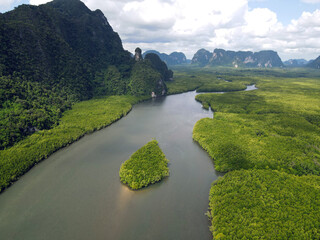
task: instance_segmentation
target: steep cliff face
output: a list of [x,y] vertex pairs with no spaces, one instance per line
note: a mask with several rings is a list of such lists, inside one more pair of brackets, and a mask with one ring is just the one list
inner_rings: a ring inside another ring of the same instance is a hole
[[312,61],[309,61],[311,62],[307,64],[306,67],[315,68],[316,69],[320,69],[320,55],[319,57]]
[[277,52],[269,50],[270,51],[263,51],[257,52],[253,54],[253,58],[256,60],[253,66],[269,68],[276,67],[283,67],[284,65],[281,60],[277,53]]
[[149,50],[143,53],[143,57],[144,57],[148,54],[152,53],[158,55],[162,61],[163,61],[168,65],[172,66],[173,65],[179,65],[188,63],[188,61],[184,53],[180,52],[174,52],[170,54],[161,53],[155,50]]
[[129,92],[134,95],[148,95],[153,97],[162,96],[167,93],[167,88],[164,79],[165,75],[168,70],[166,64],[160,60],[160,58],[155,54],[148,54],[144,60],[139,49],[141,49],[137,47],[135,57],[135,63],[133,67],[129,81]]
[[204,66],[209,64],[210,60],[213,56],[213,53],[211,53],[208,51],[204,49],[201,49],[197,51],[192,59],[191,63],[193,64],[197,64],[201,66]]
[[169,55],[169,59],[167,60],[167,64],[170,65],[177,65],[186,64],[188,61],[184,53],[180,52],[174,52]]
[[286,67],[303,67],[307,65],[308,63],[308,61],[304,59],[290,59],[288,60],[284,62],[283,62]]
[[93,91],[92,75],[96,72],[108,67],[110,65],[118,65],[127,64],[131,61],[130,54],[123,49],[121,41],[117,33],[115,33],[105,17],[100,10],[90,11],[80,0],[55,0],[46,4],[38,6],[22,5],[12,11],[0,15],[0,74],[5,75],[17,74],[32,81],[42,82],[48,84],[59,84],[69,88],[73,92],[81,99],[91,98]]
[[249,51],[237,51],[239,52],[232,51],[228,51],[221,49],[215,49],[213,53],[211,53],[204,49],[200,49],[194,56],[192,62],[193,64],[197,64],[201,66],[207,66],[205,65],[216,66],[221,66],[244,67],[263,67],[267,68],[276,67],[282,67],[284,66],[280,58],[276,52],[272,51],[262,51],[254,53]]
[[170,70],[168,68],[165,62],[161,60],[159,56],[153,53],[150,53],[145,56],[145,60],[149,60],[150,61],[153,68],[158,71],[161,75],[163,80],[165,81],[169,81],[173,80],[173,72]]

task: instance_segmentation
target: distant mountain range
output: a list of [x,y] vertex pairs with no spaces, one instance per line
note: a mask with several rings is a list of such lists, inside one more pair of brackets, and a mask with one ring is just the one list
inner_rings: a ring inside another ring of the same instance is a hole
[[320,69],[320,56],[314,60],[309,61],[309,63],[305,66],[308,67],[313,68]]
[[145,57],[148,53],[152,53],[158,55],[162,61],[169,65],[178,65],[190,63],[190,60],[187,59],[184,53],[180,52],[174,52],[170,54],[161,53],[155,50],[150,50],[143,53],[143,57]]
[[230,51],[222,49],[216,49],[212,52],[205,49],[201,49],[196,52],[191,60],[187,59],[186,55],[181,52],[174,52],[170,54],[161,53],[155,50],[149,50],[143,53],[143,58],[150,53],[158,55],[162,61],[169,65],[194,64],[202,67],[207,66],[215,66],[238,67],[247,67],[252,68],[259,67],[263,68],[284,67],[301,67],[320,68],[320,55],[317,59],[308,61],[304,59],[290,59],[283,62],[276,51],[268,50],[258,52],[244,51]]
[[228,51],[221,49],[215,49],[212,53],[204,49],[199,49],[192,59],[192,64],[197,64],[200,66],[221,66],[244,67],[262,67],[266,68],[279,67],[285,67],[281,60],[277,53],[277,52],[269,50],[267,51],[254,52],[246,51],[237,51],[239,52],[232,51]]
[[309,63],[312,61],[308,61],[304,59],[290,59],[288,60],[283,62],[286,67],[304,67]]

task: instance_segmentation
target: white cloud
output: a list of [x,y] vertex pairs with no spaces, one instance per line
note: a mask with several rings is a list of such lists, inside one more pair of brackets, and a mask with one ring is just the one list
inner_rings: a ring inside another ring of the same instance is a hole
[[33,5],[37,5],[44,4],[53,0],[30,0],[30,4]]
[[19,2],[19,0],[0,0],[0,7],[3,8],[7,8],[11,6],[11,5],[15,3],[18,4]]
[[316,3],[320,3],[320,0],[300,0],[305,3],[310,3],[315,4]]
[[[170,53],[174,51],[183,51],[190,59],[199,48],[206,48],[211,51],[215,48],[222,48],[230,50],[246,50],[257,51],[269,49],[276,50],[283,59],[304,57],[308,59],[317,57],[320,53],[320,30],[320,10],[310,13],[304,12],[299,19],[293,20],[288,26],[284,26],[278,21],[277,14],[269,9],[261,8],[249,9],[248,1],[265,1],[262,0],[147,0],[82,0],[92,10],[101,9],[104,13],[114,30],[118,32],[126,49],[132,51],[139,46],[144,51],[151,49],[155,49],[162,52]],[[31,4],[38,5],[49,1],[43,0],[30,0]],[[304,2],[313,3],[320,2],[320,0],[303,0]]]
[[245,17],[246,21],[246,25],[244,28],[244,33],[246,33],[254,36],[267,37],[270,33],[271,32],[275,31],[282,27],[282,25],[278,22],[276,14],[270,10],[265,8],[256,8],[251,11],[246,13]]

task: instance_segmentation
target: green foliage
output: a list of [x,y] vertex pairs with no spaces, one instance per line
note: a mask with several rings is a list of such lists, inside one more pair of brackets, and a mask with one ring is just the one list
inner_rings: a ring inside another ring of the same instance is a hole
[[267,170],[242,170],[227,173],[224,177],[213,183],[209,198],[210,202],[208,215],[212,224],[210,228],[213,234],[213,239],[320,239],[320,215],[318,214],[320,210],[320,176],[300,177],[277,171]]
[[194,65],[187,66],[172,66],[175,73],[174,81],[170,82],[167,82],[168,89],[168,93],[172,94],[195,90],[206,92],[222,92],[243,90],[245,84],[246,85],[258,84],[261,80],[274,82],[275,79],[280,78],[276,82],[281,82],[283,78],[286,81],[290,79],[303,78],[309,79],[312,78],[319,78],[320,74],[317,70],[301,68],[295,69],[269,69],[251,68],[247,69],[243,68],[239,69],[222,67],[212,67],[200,68]]
[[161,79],[161,74],[155,70],[151,67],[151,63],[147,60],[146,61],[142,61],[136,62],[132,70],[132,71],[129,84],[130,93],[133,95],[137,96],[144,95],[152,95],[150,94],[155,91],[156,95],[163,95],[162,91],[166,89],[165,85]]
[[249,114],[215,113],[215,119],[202,119],[195,125],[194,130],[193,137],[210,155],[214,159],[215,167],[218,171],[225,172],[232,170],[253,168],[264,169],[275,169],[298,175],[311,174],[320,174],[320,153],[319,149],[320,143],[320,129],[307,121],[302,117],[292,115],[280,114],[259,114],[261,115]]
[[142,188],[159,181],[163,178],[169,175],[168,161],[163,153],[160,148],[156,140],[152,140],[133,154],[130,159],[126,161],[121,165],[119,173],[121,182],[127,185],[133,189],[138,189]]
[[165,83],[158,83],[159,75],[155,70],[151,70],[150,64],[145,64],[147,69],[140,68],[138,74],[138,68],[131,74],[134,62],[129,53],[123,49],[121,41],[117,33],[115,33],[100,10],[92,12],[79,0],[55,0],[49,3],[38,6],[22,5],[11,11],[0,15],[0,137],[0,149],[4,149],[23,139],[37,130],[49,129],[57,124],[62,112],[70,107],[76,101],[90,99],[94,96],[117,95],[129,94],[131,90],[133,95],[150,95],[153,90],[160,96],[165,88]]
[[0,192],[10,185],[13,182],[26,172],[35,164],[46,158],[51,154],[61,148],[68,145],[77,140],[84,135],[107,126],[124,116],[131,110],[132,104],[136,103],[141,100],[146,99],[146,97],[120,96],[110,96],[112,97],[107,97],[76,103],[71,110],[65,112],[60,120],[58,125],[49,130],[43,130],[36,132],[32,135],[14,145],[13,147],[0,151]]
[[165,62],[163,62],[157,54],[153,53],[148,53],[147,55],[146,53],[145,59],[149,60],[151,62],[151,66],[157,71],[161,74],[162,78],[162,80],[167,81],[168,81],[173,78],[173,73],[170,69],[169,71],[168,68]]
[[36,129],[41,130],[50,128],[56,124],[64,111],[70,108],[73,101],[72,94],[68,93],[62,86],[58,92],[57,86],[52,88],[43,84],[28,81],[15,77],[6,77],[2,76],[0,79],[0,150],[13,145],[16,142],[21,140],[27,136],[33,133]]
[[319,126],[320,112],[320,94],[319,72],[302,69],[292,69],[288,70],[278,69],[269,70],[253,69],[243,69],[239,70],[220,68],[205,68],[202,73],[195,69],[193,74],[190,69],[185,72],[180,68],[178,75],[193,75],[193,78],[184,78],[185,86],[179,85],[179,81],[168,85],[170,89],[180,90],[187,86],[210,86],[210,72],[212,84],[216,84],[217,78],[221,76],[235,83],[246,78],[255,83],[259,89],[254,91],[225,93],[224,94],[210,93],[197,95],[196,100],[202,103],[204,107],[211,107],[214,112],[214,118],[208,118],[198,121],[194,128],[193,137],[209,154],[213,158],[215,167],[218,171],[229,172],[212,186],[210,193],[210,203],[207,215],[212,223],[211,229],[214,239],[320,239],[320,218],[318,214],[320,203],[319,189],[320,185],[320,130]]
[[251,85],[257,83],[257,78],[251,75],[234,74],[234,71],[229,71],[223,68],[222,70],[219,68],[199,68],[192,66],[187,68],[185,67],[180,67],[176,66],[174,69],[175,73],[174,81],[170,82],[167,82],[168,89],[168,93],[173,94],[193,90],[197,90],[197,92],[225,92],[238,91],[245,90],[247,85]]
[[[259,77],[252,74],[251,78],[256,78],[259,89],[254,91],[219,94],[205,94],[197,95],[196,99],[205,104],[209,104],[215,113],[214,119],[202,119],[195,125],[193,136],[209,153],[213,157],[217,170],[224,172],[242,168],[275,169],[298,175],[313,174],[320,175],[320,140],[319,136],[320,100],[318,96],[320,91],[319,79],[313,78],[299,78]],[[233,162],[229,148],[230,144],[236,145],[238,149],[242,149],[237,157],[240,162]]]
[[117,33],[114,32],[101,11],[90,11],[81,1],[75,0],[54,0],[53,2],[38,6],[22,5],[12,11],[0,15],[0,68],[2,75],[9,76],[7,75],[19,74],[20,77],[33,82],[36,81],[49,85],[58,84],[74,94],[78,99],[83,100],[90,99],[93,95],[93,77],[96,73],[108,68],[108,66],[113,65],[117,66],[120,71],[124,70],[123,74],[128,74],[123,66],[132,65],[132,60],[129,53],[123,49],[121,41]]
[[110,95],[121,95],[125,94],[127,90],[126,81],[122,76],[120,72],[116,66],[110,65],[107,70],[101,72],[96,74],[95,81],[95,95],[97,96]]

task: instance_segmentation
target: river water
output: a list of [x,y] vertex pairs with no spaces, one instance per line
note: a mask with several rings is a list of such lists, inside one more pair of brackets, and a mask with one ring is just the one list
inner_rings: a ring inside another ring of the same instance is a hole
[[[47,159],[36,166],[0,196],[0,239],[7,240],[11,239],[20,240],[65,240],[90,240],[123,240],[189,240],[208,240],[212,238],[208,228],[209,223],[205,214],[208,207],[208,195],[211,184],[220,175],[214,169],[212,161],[204,150],[192,140],[192,130],[196,122],[202,118],[212,117],[212,112],[202,109],[201,104],[195,101],[195,91],[151,100],[135,105],[128,116],[102,130],[86,136],[72,145],[57,152]],[[156,139],[169,161],[170,176],[159,183],[138,191],[133,191],[120,183],[118,174],[121,163],[128,159],[134,152],[152,139]]]

